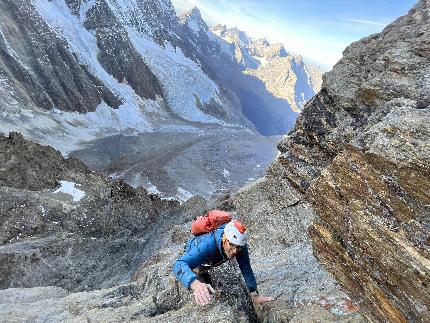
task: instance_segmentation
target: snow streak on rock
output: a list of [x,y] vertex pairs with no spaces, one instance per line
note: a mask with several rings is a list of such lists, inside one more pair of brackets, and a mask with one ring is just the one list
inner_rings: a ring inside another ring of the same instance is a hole
[[75,186],[80,186],[80,184],[74,184],[76,183],[65,181],[60,181],[61,186],[56,190],[52,193],[64,193],[69,195],[72,196],[74,202],[78,202],[79,201],[85,196],[85,192],[75,187]]

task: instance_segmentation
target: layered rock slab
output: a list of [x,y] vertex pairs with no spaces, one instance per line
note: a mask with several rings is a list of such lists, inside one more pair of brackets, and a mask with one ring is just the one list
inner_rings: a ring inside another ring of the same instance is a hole
[[362,299],[366,305],[377,318],[383,321],[398,322],[414,321],[427,322],[430,315],[430,277],[429,228],[430,174],[428,166],[418,166],[413,167],[395,164],[380,156],[369,153],[364,153],[353,147],[347,147],[344,152],[336,157],[333,162],[323,173],[308,192],[310,198],[321,219],[310,228],[316,255],[321,261],[350,292],[357,299]]

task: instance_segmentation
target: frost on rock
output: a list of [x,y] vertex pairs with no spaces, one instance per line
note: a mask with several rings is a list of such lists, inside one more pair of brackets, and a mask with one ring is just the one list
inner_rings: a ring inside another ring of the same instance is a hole
[[80,184],[76,184],[72,182],[64,181],[60,181],[61,186],[56,190],[52,193],[64,193],[72,196],[74,202],[78,202],[79,201],[85,196],[85,192],[75,187],[75,185],[80,186]]

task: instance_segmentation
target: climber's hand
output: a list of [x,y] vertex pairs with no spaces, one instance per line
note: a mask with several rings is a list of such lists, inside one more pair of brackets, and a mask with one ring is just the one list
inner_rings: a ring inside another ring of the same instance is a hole
[[190,287],[194,292],[195,300],[197,304],[202,306],[206,305],[210,302],[212,298],[211,294],[214,294],[215,292],[211,285],[203,283],[196,279],[192,282]]
[[272,297],[263,296],[257,295],[252,295],[252,300],[254,304],[262,304],[271,301],[276,300]]

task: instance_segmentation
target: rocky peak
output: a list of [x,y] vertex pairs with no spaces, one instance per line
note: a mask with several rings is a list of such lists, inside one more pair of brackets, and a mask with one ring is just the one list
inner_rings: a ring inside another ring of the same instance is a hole
[[281,43],[271,44],[265,39],[261,40],[254,40],[249,44],[249,48],[250,52],[255,54],[255,56],[263,57],[267,59],[271,59],[279,57],[284,57],[288,56],[288,54],[283,44]]
[[257,39],[253,40],[253,44],[256,46],[262,46],[266,47],[271,45],[270,44],[266,38],[259,38],[261,39]]
[[244,30],[242,31],[235,27],[234,28],[230,28],[226,29],[223,33],[223,38],[227,41],[231,43],[234,43],[241,47],[245,47],[251,43],[251,40]]
[[181,23],[182,23],[188,26],[193,32],[197,33],[202,32],[200,31],[205,32],[209,30],[209,28],[206,23],[202,18],[200,10],[196,7],[195,7],[190,10],[184,13],[180,18]]
[[211,31],[217,35],[222,38],[225,31],[227,30],[226,25],[218,24],[216,25],[212,28],[211,27]]

